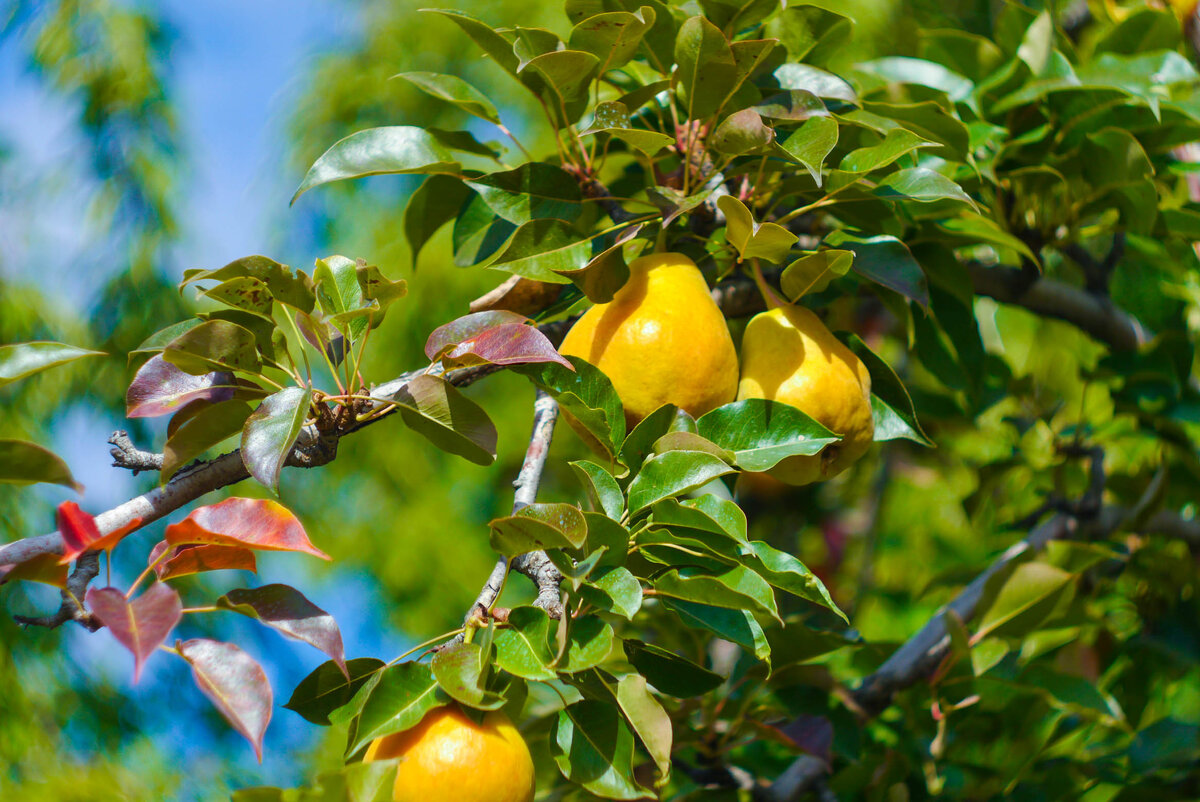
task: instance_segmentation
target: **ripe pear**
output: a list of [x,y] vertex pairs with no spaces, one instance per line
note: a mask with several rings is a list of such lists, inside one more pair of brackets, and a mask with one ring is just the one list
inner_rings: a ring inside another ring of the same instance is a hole
[[725,321],[699,269],[688,257],[677,253],[658,253],[638,258],[630,264],[631,277],[609,303],[595,305],[570,329],[559,350],[562,354],[578,356],[599,368],[609,377],[624,406],[627,424],[631,427],[662,405],[672,403],[695,417],[734,400],[738,381],[737,354]]
[[803,307],[784,305],[756,315],[747,325],[742,342],[742,370],[737,399],[762,398],[783,402],[798,408],[842,438],[814,455],[788,457],[766,473],[789,485],[802,485],[831,478],[845,470],[862,456],[873,442],[874,426],[870,399],[871,387],[869,372],[859,358],[835,337],[813,312]]

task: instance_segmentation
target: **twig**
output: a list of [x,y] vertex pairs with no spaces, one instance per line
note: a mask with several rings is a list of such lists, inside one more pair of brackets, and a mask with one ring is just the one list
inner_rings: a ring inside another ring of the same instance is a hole
[[[515,490],[512,510],[514,514],[535,502],[558,415],[558,405],[554,398],[538,389],[534,404],[534,417],[530,441],[523,464],[514,483]],[[512,561],[512,568],[528,577],[539,591],[535,605],[543,608],[554,618],[561,617],[562,609],[559,587],[563,577],[543,550],[515,557]],[[501,592],[509,566],[507,558],[500,558],[497,562],[466,617],[467,622],[479,617],[486,618]]]
[[102,626],[96,618],[82,606],[82,601],[88,585],[99,574],[99,551],[89,551],[81,555],[76,561],[73,571],[61,593],[62,602],[58,611],[53,615],[38,617],[14,615],[15,622],[27,626],[35,626],[53,629],[70,620],[75,620],[89,630],[94,632]]
[[164,455],[138,449],[133,443],[125,430],[118,430],[113,432],[107,442],[114,446],[110,451],[113,461],[113,466],[130,469],[134,475],[142,471],[161,471],[164,461]]

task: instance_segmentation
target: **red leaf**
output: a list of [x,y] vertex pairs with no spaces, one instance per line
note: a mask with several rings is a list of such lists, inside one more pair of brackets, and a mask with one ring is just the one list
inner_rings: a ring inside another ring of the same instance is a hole
[[56,554],[43,554],[16,565],[0,567],[0,585],[16,580],[39,582],[61,588],[65,588],[67,577],[67,569]]
[[330,656],[347,677],[342,636],[333,617],[310,601],[297,590],[285,584],[271,584],[251,589],[239,589],[231,591],[217,601],[217,606],[230,609],[256,619],[289,637],[306,642]]
[[238,546],[256,550],[298,551],[328,560],[332,558],[312,544],[298,519],[287,509],[274,501],[234,497],[216,504],[195,509],[184,521],[168,526],[165,532],[165,541],[171,545],[206,544]]
[[93,613],[112,633],[116,639],[133,653],[135,660],[135,683],[139,678],[144,662],[166,638],[182,616],[182,605],[178,592],[163,583],[156,583],[130,603],[118,589],[110,587],[89,589],[85,598]]
[[197,376],[189,374],[163,359],[161,355],[154,355],[139,369],[126,393],[127,417],[131,418],[159,416],[177,411],[189,403],[198,400],[221,401],[233,398],[235,390],[233,373],[217,372]]
[[64,566],[86,551],[95,550],[110,550],[128,534],[141,526],[142,518],[136,518],[125,525],[102,536],[94,518],[83,510],[74,502],[69,501],[61,503],[58,509],[58,529],[64,544],[64,554],[58,562]]
[[556,362],[574,370],[573,366],[559,354],[546,337],[527,318],[508,311],[498,310],[471,314],[440,327],[430,334],[426,347],[426,354],[431,360],[441,358],[447,368],[489,364],[508,365],[541,362]]
[[263,739],[271,717],[273,698],[267,677],[261,666],[240,648],[232,644],[205,639],[194,639],[177,644],[178,650],[191,665],[196,684],[233,727],[249,740],[261,764]]
[[147,563],[153,565],[158,579],[163,580],[208,571],[229,569],[246,570],[256,573],[256,559],[254,553],[248,549],[237,546],[213,545],[185,545],[174,548],[171,555],[155,565],[156,560],[171,546],[165,541],[161,541],[152,549]]

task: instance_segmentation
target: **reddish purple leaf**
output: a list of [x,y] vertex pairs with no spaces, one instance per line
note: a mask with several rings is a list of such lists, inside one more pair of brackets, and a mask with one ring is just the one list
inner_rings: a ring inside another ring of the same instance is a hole
[[[159,579],[163,580],[203,572],[228,569],[247,570],[256,573],[256,558],[253,552],[244,547],[220,545],[182,545],[174,548],[172,554],[156,565],[154,569]],[[160,541],[150,553],[148,564],[153,564],[171,546],[165,541]]]
[[255,550],[298,551],[328,560],[332,558],[312,544],[298,519],[286,508],[274,501],[234,497],[221,502],[196,509],[183,521],[168,526],[165,532],[165,541],[171,545],[210,544],[242,547]]
[[235,645],[207,639],[194,639],[177,644],[178,651],[191,664],[196,684],[232,726],[250,742],[260,763],[262,759],[262,742],[272,714],[273,696],[266,674],[256,661]]
[[85,598],[93,613],[112,633],[116,639],[133,653],[135,660],[135,682],[139,679],[143,663],[165,640],[182,616],[182,604],[177,591],[162,583],[156,583],[130,603],[121,591],[111,587],[89,589]]
[[801,715],[785,725],[774,729],[796,748],[830,763],[832,755],[833,726],[827,718],[820,716],[811,716]]
[[131,418],[159,416],[175,412],[195,400],[223,401],[233,398],[236,388],[233,375],[227,372],[217,372],[200,375],[191,375],[163,359],[161,355],[154,355],[139,369],[128,389],[126,397],[127,417]]
[[74,502],[67,501],[59,505],[57,513],[58,529],[64,545],[64,552],[59,562],[64,566],[86,551],[93,550],[110,550],[125,536],[142,525],[142,518],[136,518],[125,525],[104,535],[100,533],[94,518],[83,510]]
[[297,590],[285,584],[270,584],[258,588],[233,590],[218,599],[217,605],[257,619],[287,636],[310,644],[330,656],[342,671],[346,673],[342,635],[334,618],[311,602]]
[[508,311],[498,310],[471,314],[437,328],[427,340],[426,354],[431,360],[441,358],[447,368],[489,364],[508,365],[538,362],[557,362],[573,370],[573,366],[557,352],[547,338],[527,318]]
[[474,337],[490,328],[502,325],[518,323],[525,324],[531,322],[529,318],[509,310],[492,310],[469,314],[436,328],[429,336],[425,349],[426,356],[432,361],[457,344]]

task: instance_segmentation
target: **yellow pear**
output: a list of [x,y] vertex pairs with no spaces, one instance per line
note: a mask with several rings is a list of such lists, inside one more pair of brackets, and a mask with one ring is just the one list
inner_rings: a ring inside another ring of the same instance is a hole
[[743,337],[741,354],[742,370],[737,399],[762,398],[782,402],[798,408],[842,438],[815,455],[787,457],[768,472],[772,477],[791,485],[802,485],[831,478],[846,469],[863,455],[873,442],[874,428],[870,398],[870,377],[864,363],[830,332],[816,315],[804,307],[786,305],[758,314],[748,323]]
[[631,277],[609,303],[594,306],[570,329],[559,350],[562,354],[578,356],[599,368],[609,377],[624,406],[627,424],[631,427],[662,405],[672,403],[696,417],[735,399],[738,380],[737,354],[725,321],[699,269],[688,257],[677,253],[658,253],[638,258],[630,264]]

